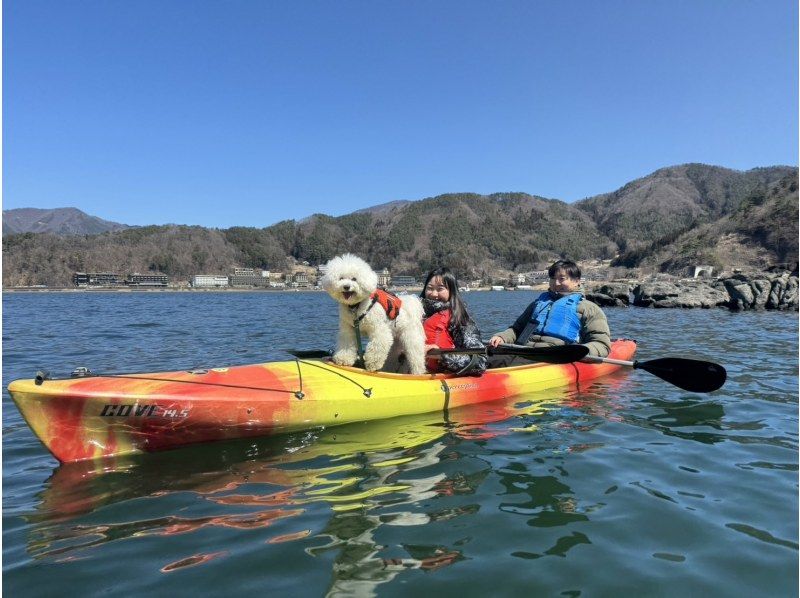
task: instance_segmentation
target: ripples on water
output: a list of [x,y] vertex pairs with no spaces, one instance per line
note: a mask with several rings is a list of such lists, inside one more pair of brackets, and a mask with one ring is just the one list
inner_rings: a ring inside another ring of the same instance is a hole
[[[269,439],[211,444],[158,454],[58,466],[28,429],[5,391],[3,401],[3,589],[13,596],[46,596],[66,587],[78,594],[224,594],[230,591],[288,592],[292,595],[405,595],[416,592],[466,596],[506,595],[797,596],[797,429],[797,314],[616,309],[607,311],[614,335],[638,339],[640,360],[670,355],[715,360],[726,366],[730,378],[723,389],[710,395],[689,394],[643,372],[614,376],[583,388],[558,390],[451,412],[345,426]],[[285,348],[328,348],[336,335],[336,307],[324,294],[215,293],[170,294],[4,294],[3,327],[3,383],[44,368],[63,376],[80,364],[101,372],[170,369],[239,364],[286,358]],[[466,297],[485,334],[506,326],[531,298],[524,293],[472,293]]]

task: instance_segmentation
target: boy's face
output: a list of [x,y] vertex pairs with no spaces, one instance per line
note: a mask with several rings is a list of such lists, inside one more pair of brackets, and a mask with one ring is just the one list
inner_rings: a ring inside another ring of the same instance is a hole
[[572,278],[566,274],[563,270],[557,270],[549,280],[549,291],[560,294],[568,294],[577,291],[580,285],[580,278]]

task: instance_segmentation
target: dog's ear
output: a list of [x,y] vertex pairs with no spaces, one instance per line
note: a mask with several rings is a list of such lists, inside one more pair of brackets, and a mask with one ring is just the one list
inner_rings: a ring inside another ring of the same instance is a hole
[[364,286],[364,290],[370,293],[374,292],[377,288],[378,282],[378,276],[371,268],[366,272],[364,274],[364,280],[362,281]]
[[326,291],[330,293],[336,280],[339,278],[339,272],[343,260],[341,256],[336,256],[328,261],[325,266],[325,274],[319,281],[321,287]]

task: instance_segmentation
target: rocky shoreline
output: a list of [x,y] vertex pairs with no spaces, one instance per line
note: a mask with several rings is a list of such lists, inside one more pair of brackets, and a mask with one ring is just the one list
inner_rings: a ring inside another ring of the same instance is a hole
[[[696,279],[670,281],[662,280],[640,282],[636,281],[618,281],[596,284],[586,289],[586,297],[602,307],[689,308],[726,308],[733,311],[764,310],[798,311],[798,272],[783,271],[752,274],[737,274],[712,280]],[[92,289],[76,288],[27,287],[23,288],[4,288],[3,292],[221,292],[267,292],[271,293],[302,292],[322,292],[317,289],[240,289],[144,288],[137,289],[101,288]],[[420,288],[407,288],[405,292],[420,292]],[[541,285],[535,289],[544,290],[547,286]],[[490,291],[489,287],[474,290]]]
[[729,277],[707,280],[697,279],[676,281],[632,282],[613,282],[600,285],[586,293],[587,298],[603,307],[628,306],[651,308],[727,308],[733,311],[752,310],[767,310],[798,311],[798,273],[785,271],[753,274],[735,274]]

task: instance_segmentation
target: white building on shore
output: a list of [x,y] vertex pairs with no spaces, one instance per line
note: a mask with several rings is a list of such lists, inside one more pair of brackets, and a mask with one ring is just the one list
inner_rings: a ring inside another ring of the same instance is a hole
[[211,274],[200,274],[192,276],[191,285],[194,288],[206,288],[229,287],[229,280],[228,276]]

